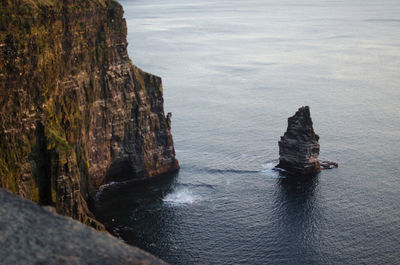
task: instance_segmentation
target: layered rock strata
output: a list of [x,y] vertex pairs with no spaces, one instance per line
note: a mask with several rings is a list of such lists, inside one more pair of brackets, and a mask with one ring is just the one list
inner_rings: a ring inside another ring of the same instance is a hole
[[161,78],[144,72],[133,65],[128,57],[126,37],[127,32],[122,7],[115,0],[15,0],[2,2],[0,8],[0,186],[42,205],[54,205],[58,213],[70,216],[83,222],[101,228],[101,224],[97,223],[89,208],[93,192],[102,184],[112,181],[146,178],[178,169],[170,128],[170,115],[165,116],[163,106],[163,94]]
[[288,125],[287,130],[281,138],[279,142],[279,163],[277,167],[288,171],[295,174],[304,175],[314,174],[320,172],[321,168],[318,159],[320,148],[319,141],[319,136],[314,131],[309,106],[299,108],[295,115],[288,119]]
[[0,242],[1,246],[0,251],[0,264],[13,264],[17,265],[34,264],[46,264],[50,265],[67,264],[102,264],[106,265],[133,264],[145,264],[162,265],[167,264],[147,253],[137,248],[129,246],[120,240],[105,233],[101,233],[67,217],[61,216],[50,212],[30,202],[8,192],[0,188]]

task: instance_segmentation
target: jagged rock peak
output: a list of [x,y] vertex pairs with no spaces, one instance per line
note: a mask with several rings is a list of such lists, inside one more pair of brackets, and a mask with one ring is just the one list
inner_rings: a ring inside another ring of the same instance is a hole
[[304,175],[314,174],[320,172],[321,168],[318,159],[320,148],[319,141],[319,136],[314,132],[312,118],[311,120],[310,108],[307,106],[302,106],[293,116],[288,119],[288,126],[287,130],[279,142],[279,163],[277,167],[288,171],[295,174]]

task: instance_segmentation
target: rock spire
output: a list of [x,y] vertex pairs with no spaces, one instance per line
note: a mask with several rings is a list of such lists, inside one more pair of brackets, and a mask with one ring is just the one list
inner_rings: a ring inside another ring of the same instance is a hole
[[314,131],[313,124],[310,113],[310,108],[307,106],[302,106],[293,116],[288,119],[288,125],[287,130],[281,138],[279,142],[279,154],[280,156],[277,168],[284,169],[292,173],[300,175],[305,175],[314,174],[320,172],[321,170],[320,164],[318,160],[319,152],[320,152],[319,137]]

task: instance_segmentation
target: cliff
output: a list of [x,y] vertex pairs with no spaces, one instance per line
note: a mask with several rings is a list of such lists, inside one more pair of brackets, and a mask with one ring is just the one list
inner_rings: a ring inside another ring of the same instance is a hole
[[19,264],[23,265],[28,264],[102,264],[106,265],[135,264],[142,264],[165,265],[166,263],[139,249],[128,245],[116,238],[104,233],[96,231],[78,222],[66,217],[51,213],[36,205],[4,190],[0,188],[0,243],[2,247],[0,249],[0,264]]
[[54,205],[58,213],[70,216],[92,226],[102,229],[102,225],[95,220],[89,208],[93,192],[102,184],[109,182],[150,177],[178,169],[170,128],[170,119],[164,115],[162,83],[159,77],[146,73],[133,65],[127,55],[126,28],[122,7],[115,0],[11,0],[0,3],[0,186],[42,205]]
[[298,175],[306,175],[318,173],[321,169],[318,158],[320,150],[319,137],[314,131],[309,107],[305,106],[300,108],[293,116],[288,119],[288,125],[287,130],[281,138],[279,142],[279,154],[280,156],[277,168],[281,168]]

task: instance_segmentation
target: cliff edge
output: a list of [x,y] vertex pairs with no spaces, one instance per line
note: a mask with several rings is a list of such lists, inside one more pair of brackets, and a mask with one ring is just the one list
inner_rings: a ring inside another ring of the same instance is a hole
[[67,215],[100,229],[102,225],[96,221],[90,209],[93,192],[101,185],[108,182],[151,177],[178,169],[170,126],[170,118],[164,114],[162,82],[159,77],[146,73],[133,65],[127,55],[126,26],[121,5],[114,0],[13,0],[0,3],[0,186],[42,205],[53,205],[60,214]]

